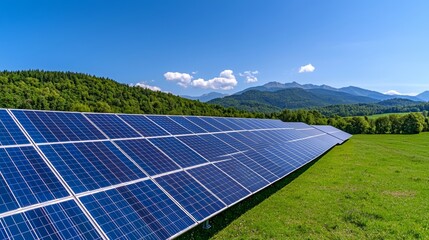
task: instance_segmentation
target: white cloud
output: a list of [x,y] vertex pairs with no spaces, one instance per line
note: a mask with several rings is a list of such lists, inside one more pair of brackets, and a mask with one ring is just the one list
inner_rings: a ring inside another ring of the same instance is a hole
[[395,90],[390,90],[386,92],[384,92],[384,94],[389,95],[400,95],[415,96],[419,94],[417,93],[410,92],[406,93],[400,93],[399,91]]
[[312,72],[316,69],[315,68],[312,64],[308,64],[304,66],[302,66],[300,67],[299,72],[299,73]]
[[154,86],[148,85],[143,82],[141,83],[139,83],[135,84],[135,86],[144,88],[149,89],[153,91],[161,91],[161,88],[157,87],[158,86]]
[[225,70],[220,73],[219,77],[217,77],[207,80],[200,78],[193,80],[193,76],[187,73],[169,72],[165,73],[164,76],[166,80],[173,81],[177,81],[180,86],[185,87],[191,86],[193,87],[206,89],[223,90],[231,90],[237,85],[237,81],[234,75],[232,70]]
[[164,74],[165,79],[169,81],[175,81],[179,83],[177,84],[183,87],[187,87],[191,82],[193,77],[190,74],[186,73],[172,72],[168,72]]
[[390,95],[401,95],[401,93],[395,90],[390,90],[386,92],[383,94]]
[[241,77],[245,77],[246,78],[246,82],[249,83],[253,83],[258,81],[257,77],[255,76],[260,72],[256,71],[246,71],[242,73],[239,73],[239,74]]

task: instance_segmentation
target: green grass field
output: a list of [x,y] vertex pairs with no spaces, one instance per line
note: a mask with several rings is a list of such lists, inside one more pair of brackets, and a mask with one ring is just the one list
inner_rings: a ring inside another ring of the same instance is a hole
[[181,239],[348,239],[429,239],[429,132],[416,135],[356,135],[343,145],[336,147],[319,159],[262,191],[216,216],[210,221],[212,228],[205,231],[199,226],[181,236]]

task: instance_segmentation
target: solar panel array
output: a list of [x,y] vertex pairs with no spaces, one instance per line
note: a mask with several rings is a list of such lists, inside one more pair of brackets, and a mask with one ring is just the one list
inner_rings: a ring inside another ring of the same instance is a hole
[[285,123],[277,120],[207,117],[79,113],[0,109],[0,239],[115,239],[120,238],[139,239],[143,238],[162,239],[174,237],[289,174],[351,136],[330,126],[312,126],[302,123]]

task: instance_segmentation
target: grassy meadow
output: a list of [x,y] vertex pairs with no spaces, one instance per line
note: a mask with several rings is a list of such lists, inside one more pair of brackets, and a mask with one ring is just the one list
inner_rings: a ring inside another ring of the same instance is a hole
[[180,239],[352,239],[429,239],[429,132],[416,135],[355,135],[346,143],[333,149],[322,157],[253,196],[210,219],[212,229],[204,230],[199,226],[182,235]]

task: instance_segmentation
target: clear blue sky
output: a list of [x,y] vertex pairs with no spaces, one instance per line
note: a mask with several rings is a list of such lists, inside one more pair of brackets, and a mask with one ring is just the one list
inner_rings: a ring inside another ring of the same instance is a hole
[[[394,90],[403,93],[418,93],[429,89],[429,1],[353,0],[322,0],[279,0],[241,1],[237,0],[195,1],[169,1],[163,0],[143,1],[30,1],[6,0],[0,2],[0,70],[16,70],[37,69],[82,72],[111,78],[120,82],[155,86],[175,94],[198,95],[212,91],[230,93],[271,81],[327,84],[336,87],[353,85],[383,92]],[[299,74],[300,67],[309,65],[302,70]]]

